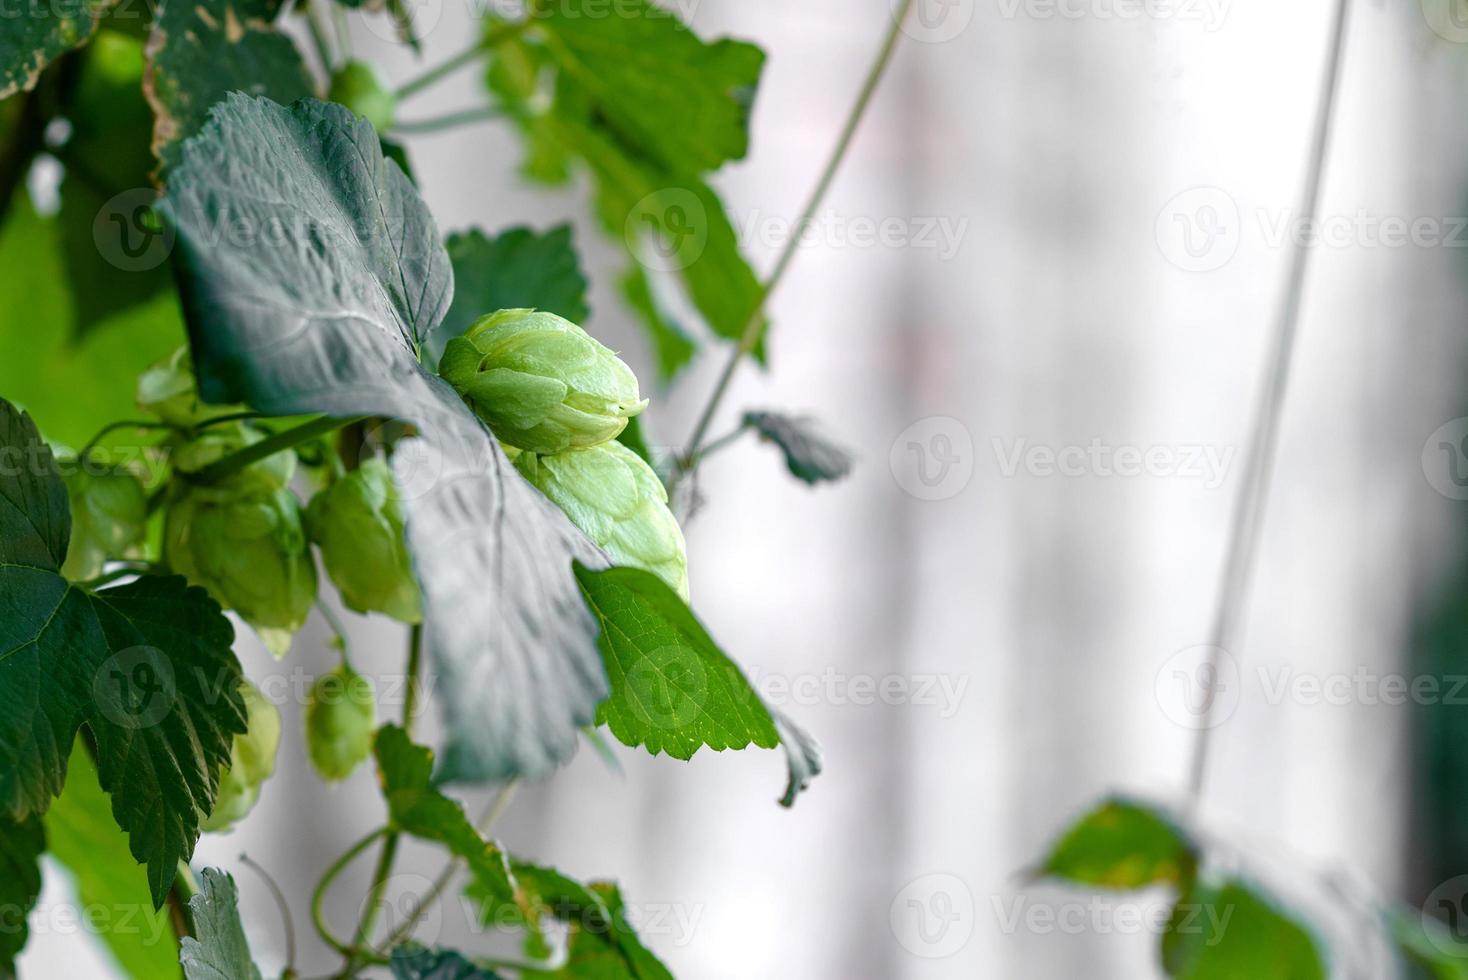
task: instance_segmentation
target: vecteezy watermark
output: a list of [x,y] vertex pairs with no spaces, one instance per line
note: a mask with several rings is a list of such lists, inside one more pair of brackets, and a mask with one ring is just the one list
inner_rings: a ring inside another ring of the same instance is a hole
[[971,433],[960,420],[946,416],[934,416],[919,420],[906,428],[894,439],[889,455],[889,465],[897,485],[913,497],[927,501],[938,501],[952,498],[962,492],[971,480],[975,466],[975,452]]
[[15,904],[0,904],[0,936],[15,936],[24,928],[33,936],[55,935],[68,937],[82,935],[126,938],[129,942],[152,948],[172,935],[172,927],[167,913],[156,911],[150,905],[126,903],[78,903],[41,903],[28,911],[22,906]]
[[1077,935],[1086,934],[1199,936],[1204,946],[1213,947],[1222,941],[1235,910],[1232,905],[1133,900],[1106,895],[1051,901],[1021,895],[1009,900],[996,895],[991,897],[991,905],[999,930],[1006,935],[1025,933],[1040,935]]
[[1461,417],[1443,424],[1430,435],[1424,444],[1421,456],[1422,470],[1429,484],[1442,496],[1459,501],[1468,500],[1468,417]]
[[1468,675],[1432,674],[1409,675],[1392,672],[1382,673],[1365,666],[1358,666],[1352,671],[1320,674],[1298,670],[1290,666],[1259,665],[1257,674],[1266,702],[1276,706],[1287,702],[1304,706],[1376,706],[1431,705],[1468,706]]
[[1422,12],[1427,23],[1434,33],[1451,42],[1461,44],[1468,43],[1468,0],[1420,0]]
[[897,894],[889,908],[889,923],[894,936],[903,949],[915,956],[925,959],[940,959],[953,956],[967,945],[975,926],[975,910],[972,892],[962,879],[950,874],[929,874],[912,881]]
[[1383,214],[1366,209],[1309,216],[1287,208],[1258,208],[1246,215],[1231,194],[1215,186],[1191,188],[1172,197],[1159,212],[1154,223],[1154,238],[1163,256],[1178,268],[1193,272],[1215,271],[1231,262],[1245,238],[1256,239],[1265,249],[1278,250],[1286,247],[1363,248],[1468,248],[1468,216]]
[[[899,22],[903,33],[914,40],[923,43],[943,43],[954,39],[961,35],[972,21],[975,10],[975,0],[912,0],[911,11]],[[907,0],[889,0],[893,17],[902,18]]]
[[1170,21],[1202,24],[1205,31],[1214,32],[1223,26],[1233,0],[998,0],[999,13],[1006,21],[1022,18],[1039,20],[1150,21]]
[[1241,676],[1237,661],[1225,650],[1219,647],[1201,645],[1185,648],[1172,655],[1157,672],[1154,679],[1154,693],[1157,703],[1166,717],[1180,727],[1194,731],[1218,727],[1227,721],[1237,709],[1241,696]]
[[142,272],[157,268],[167,261],[174,244],[174,230],[162,222],[153,209],[158,194],[150,188],[133,188],[116,194],[103,204],[95,216],[92,231],[94,244],[103,259],[123,272]]
[[1420,913],[1423,930],[1428,940],[1442,952],[1456,958],[1462,958],[1468,950],[1468,875],[1461,875],[1443,882],[1433,889],[1425,900]]
[[624,231],[627,246],[643,265],[655,271],[674,272],[688,268],[702,256],[707,246],[709,234],[708,212],[702,200],[690,190],[680,187],[660,189],[645,196],[637,202],[626,219]]
[[878,216],[845,214],[834,208],[827,208],[802,227],[790,218],[755,209],[736,219],[736,229],[741,245],[760,245],[773,251],[787,245],[794,237],[802,247],[873,249],[877,248],[934,251],[941,261],[948,261],[957,255],[969,228],[969,218],[946,215]]
[[1225,481],[1235,453],[1234,448],[1209,445],[1107,445],[1099,437],[1084,445],[1074,444],[1062,446],[1031,444],[1023,437],[1010,442],[995,436],[991,443],[1002,477],[1013,478],[1021,472],[1039,478],[1117,477],[1130,479],[1141,477],[1168,478],[1200,481],[1209,490],[1218,489]]
[[946,720],[956,714],[970,682],[970,676],[938,673],[890,674],[879,676],[867,674],[849,674],[828,666],[823,672],[790,675],[751,669],[748,674],[750,683],[767,704],[778,707],[849,706],[865,707],[880,704],[893,707],[908,706],[935,710],[939,717]]

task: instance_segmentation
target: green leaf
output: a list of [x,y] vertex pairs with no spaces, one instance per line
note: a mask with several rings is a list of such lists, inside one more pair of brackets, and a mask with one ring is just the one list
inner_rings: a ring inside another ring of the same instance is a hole
[[17,819],[44,812],[64,785],[67,760],[80,724],[86,723],[97,740],[101,786],[111,795],[114,819],[129,834],[132,855],[147,865],[154,906],[161,906],[181,859],[190,856],[199,834],[199,813],[211,810],[221,769],[228,764],[232,735],[244,730],[244,708],[237,691],[242,674],[231,650],[233,629],[215,602],[180,578],[147,577],[94,593],[73,586],[59,575],[71,528],[65,493],[49,448],[42,443],[30,418],[0,399],[0,454],[26,462],[0,472],[0,667],[0,810]]
[[129,853],[127,838],[113,821],[108,798],[100,787],[94,765],[79,740],[72,753],[65,790],[44,816],[50,854],[74,875],[77,899],[86,916],[91,934],[101,937],[124,971],[137,980],[152,980],[180,976],[179,947],[167,913],[153,908],[146,874]]
[[462,334],[479,317],[503,309],[536,309],[552,313],[581,325],[591,314],[586,299],[588,285],[573,244],[571,225],[561,225],[541,235],[524,227],[512,228],[491,239],[478,230],[448,236],[446,246],[452,263],[455,288],[453,302],[441,325],[432,334],[427,345],[427,363],[437,363],[447,341]]
[[171,283],[167,265],[166,239],[148,207],[155,196],[149,176],[154,164],[148,136],[153,116],[140,88],[143,74],[143,42],[111,31],[103,31],[87,50],[75,94],[63,111],[72,133],[58,153],[64,164],[59,221],[77,335],[86,333],[117,312],[139,306]]
[[[446,720],[443,778],[490,780],[546,772],[573,754],[578,727],[591,721],[608,683],[594,643],[595,626],[580,599],[570,561],[604,563],[600,554],[558,509],[516,474],[495,439],[449,386],[420,365],[415,354],[449,309],[452,271],[429,211],[397,166],[383,161],[375,131],[344,107],[307,100],[289,108],[233,94],[187,147],[160,208],[177,231],[177,262],[202,395],[209,402],[244,402],[270,415],[387,416],[414,421],[423,438],[400,444],[394,458],[416,575],[423,589],[429,650],[436,663]],[[245,235],[216,235],[220,221],[273,236],[270,248]]]
[[[133,415],[137,376],[151,364],[163,359],[186,339],[176,297],[170,291],[110,319],[105,326],[78,340],[73,333],[75,299],[69,291],[58,220],[39,217],[24,194],[17,194],[0,234],[0,265],[15,282],[26,282],[25,302],[0,303],[0,350],[25,352],[25,356],[0,357],[0,394],[32,412],[40,421],[48,438],[79,448],[106,423]],[[130,432],[119,438],[137,440]]]
[[670,380],[691,361],[698,347],[678,323],[665,312],[654,295],[645,270],[642,266],[634,264],[621,279],[621,286],[624,298],[631,308],[642,317],[653,345],[659,378],[665,381]]
[[1402,956],[1427,976],[1437,980],[1468,980],[1468,948],[1447,925],[1415,909],[1395,907],[1385,911],[1387,927]]
[[792,475],[808,484],[838,480],[850,474],[854,459],[847,450],[823,436],[812,420],[773,412],[753,411],[744,414],[743,424],[757,432],[763,439],[774,443],[784,454],[787,467]]
[[238,892],[232,876],[213,868],[205,868],[201,875],[200,892],[189,900],[189,906],[195,921],[197,937],[185,937],[182,941],[181,960],[186,980],[261,980],[261,972],[253,962],[238,911]]
[[34,815],[18,820],[0,815],[0,980],[15,980],[14,960],[28,940],[27,916],[39,898],[42,886],[42,879],[39,859],[46,846],[45,832],[40,819]]
[[1186,889],[1196,875],[1199,857],[1198,845],[1171,819],[1150,804],[1119,798],[1107,800],[1072,826],[1054,846],[1039,870],[1039,874],[1112,889],[1136,889],[1163,882]]
[[1231,880],[1220,885],[1199,882],[1180,899],[1162,941],[1163,961],[1169,976],[1179,980],[1323,980],[1328,975],[1314,938],[1298,923],[1274,907],[1272,903],[1243,881]]
[[600,628],[600,645],[612,684],[612,695],[598,708],[598,723],[605,724],[624,745],[645,747],[653,756],[663,752],[686,762],[704,745],[716,751],[757,746],[772,749],[780,743],[771,715],[736,665],[720,650],[678,595],[655,575],[638,569],[615,567],[600,572],[578,567],[577,578]]
[[395,980],[500,980],[499,974],[475,966],[457,952],[446,950],[429,950],[415,944],[404,944],[394,949],[391,958],[391,968]]
[[87,42],[95,31],[98,19],[107,5],[107,0],[21,0],[5,12],[5,30],[0,33],[0,99],[8,98],[18,92],[33,88],[46,65],[62,54]]
[[155,113],[152,147],[165,171],[178,162],[181,142],[201,131],[212,107],[223,101],[228,93],[241,92],[287,103],[312,95],[315,87],[309,71],[291,37],[274,29],[273,22],[280,5],[276,0],[160,0],[148,46],[148,68],[143,88]]

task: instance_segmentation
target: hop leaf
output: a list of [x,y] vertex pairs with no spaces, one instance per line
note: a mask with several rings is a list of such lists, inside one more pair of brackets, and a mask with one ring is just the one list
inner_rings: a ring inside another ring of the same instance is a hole
[[344,65],[332,76],[329,92],[329,99],[344,105],[369,122],[381,133],[393,125],[396,108],[396,97],[373,65],[353,59]]
[[651,467],[633,451],[616,441],[592,449],[546,456],[523,453],[516,458],[515,465],[527,479],[559,507],[585,533],[602,548],[616,564],[644,569],[659,576],[686,599],[688,594],[686,550],[683,534],[667,503],[667,491]]
[[100,575],[106,560],[125,556],[143,540],[147,523],[147,502],[144,488],[132,474],[123,471],[91,474],[80,468],[64,477],[72,518],[72,535],[61,574],[72,581],[83,581]]
[[449,341],[439,371],[503,442],[525,451],[548,454],[597,446],[614,439],[647,404],[640,396],[637,378],[624,362],[575,324],[553,314],[528,310],[503,310],[477,320],[462,337]]
[[382,612],[408,624],[422,621],[421,600],[404,537],[404,520],[390,471],[383,460],[374,457],[314,496],[306,512],[306,528],[311,539],[319,546],[327,572],[349,607],[358,612]]
[[339,668],[318,678],[312,687],[305,712],[305,721],[309,755],[314,765],[323,778],[330,781],[343,780],[371,754],[375,724],[375,694],[370,681],[344,663]]
[[230,767],[221,774],[219,793],[211,813],[201,823],[201,829],[207,832],[221,832],[229,829],[253,809],[263,784],[273,774],[281,733],[281,719],[278,711],[250,682],[244,682],[240,688],[247,712],[247,732],[234,735]]

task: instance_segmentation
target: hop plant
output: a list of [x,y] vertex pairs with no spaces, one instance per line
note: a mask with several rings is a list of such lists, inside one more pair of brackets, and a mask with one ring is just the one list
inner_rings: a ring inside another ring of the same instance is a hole
[[305,514],[308,536],[319,546],[325,567],[348,607],[362,613],[378,611],[409,624],[422,621],[420,592],[413,575],[404,536],[404,521],[391,474],[383,459],[373,457],[314,496]]
[[686,599],[688,595],[686,551],[683,534],[668,505],[667,491],[651,467],[632,451],[616,441],[592,449],[542,456],[524,452],[515,457],[515,465],[526,479],[550,499],[617,564],[642,568],[659,576]]
[[[164,530],[164,559],[173,570],[204,588],[226,609],[233,609],[256,629],[276,657],[285,655],[292,635],[305,623],[317,593],[317,575],[303,527],[299,502],[287,486],[295,462],[289,454],[278,454],[255,463],[218,484],[185,484],[168,506]],[[174,464],[187,475],[229,453],[235,433],[211,433],[180,449]],[[255,440],[246,436],[244,445]]]
[[640,396],[637,378],[628,366],[576,324],[553,314],[525,309],[502,310],[477,320],[464,335],[448,342],[439,371],[504,443],[529,452],[551,454],[597,446],[614,439],[647,404]]
[[310,759],[321,776],[328,781],[342,781],[371,754],[375,724],[375,695],[371,682],[344,662],[335,670],[321,676],[313,684],[305,710],[305,725]]
[[187,347],[181,347],[167,359],[149,368],[139,377],[136,400],[140,409],[156,416],[166,423],[182,428],[191,428],[205,421],[238,411],[238,406],[213,406],[204,404],[199,398]]
[[281,718],[278,710],[250,682],[243,682],[241,691],[247,710],[247,732],[234,736],[230,767],[221,774],[219,791],[212,812],[200,824],[205,832],[220,832],[228,830],[251,811],[258,800],[262,785],[273,773],[281,734]]
[[143,485],[130,473],[119,471],[91,474],[80,468],[65,477],[72,522],[70,544],[61,574],[74,581],[90,579],[101,573],[106,560],[124,557],[142,542],[147,528],[147,500]]
[[396,97],[373,65],[353,59],[344,65],[332,76],[329,92],[329,98],[348,107],[358,115],[364,117],[381,133],[392,126],[396,109]]

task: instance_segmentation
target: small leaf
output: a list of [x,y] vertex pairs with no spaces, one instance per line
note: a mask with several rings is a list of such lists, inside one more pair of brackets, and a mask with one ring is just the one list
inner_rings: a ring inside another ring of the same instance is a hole
[[586,298],[588,285],[573,244],[571,225],[561,225],[541,235],[525,227],[511,228],[491,239],[478,230],[448,236],[446,247],[452,263],[455,288],[453,302],[441,325],[433,331],[426,345],[428,363],[437,364],[447,341],[462,334],[477,318],[502,309],[536,309],[555,314],[580,325],[590,316]]
[[653,756],[663,752],[686,762],[704,745],[718,751],[756,746],[773,749],[780,741],[769,712],[736,665],[720,650],[678,595],[654,574],[637,569],[616,566],[600,572],[578,567],[577,574],[588,605],[600,626],[599,641],[612,684],[612,694],[598,709],[598,723],[605,724],[624,745],[645,747]]
[[232,651],[233,628],[208,595],[177,577],[145,576],[127,584],[92,593],[72,585],[58,574],[71,529],[65,494],[53,457],[28,418],[0,399],[0,453],[26,462],[0,471],[0,607],[0,765],[0,810],[17,819],[44,812],[65,783],[67,760],[80,725],[86,723],[96,738],[101,786],[111,795],[114,818],[129,833],[132,855],[147,864],[154,906],[161,906],[181,860],[191,855],[199,834],[199,812],[209,813],[217,791],[220,770],[229,762],[232,735],[245,729],[244,707],[237,690],[242,674]]
[[18,820],[0,815],[0,910],[4,916],[4,928],[0,930],[0,979],[15,980],[14,960],[29,938],[26,917],[39,899],[42,883],[39,859],[46,846],[45,832],[39,817],[31,816]]
[[261,972],[253,962],[238,911],[238,892],[232,877],[218,869],[207,868],[201,873],[200,892],[188,901],[195,923],[198,938],[186,937],[182,940],[181,960],[187,980],[261,980]]
[[744,425],[754,430],[764,439],[776,444],[784,454],[787,467],[792,475],[808,484],[838,480],[849,475],[854,459],[849,452],[822,435],[813,421],[809,419],[763,411],[752,411],[744,414]]
[[1468,948],[1447,925],[1415,909],[1395,907],[1385,911],[1387,927],[1402,956],[1434,980],[1468,980]]
[[1186,888],[1195,876],[1199,857],[1197,847],[1184,831],[1152,805],[1117,798],[1108,800],[1082,818],[1056,843],[1038,871],[1043,875],[1111,889],[1136,889],[1164,882]]
[[800,794],[808,789],[816,776],[823,771],[823,754],[819,744],[812,735],[795,723],[782,712],[772,709],[772,715],[786,755],[789,775],[786,790],[779,803],[786,808],[792,807]]
[[0,35],[0,99],[6,99],[20,91],[33,88],[47,64],[66,52],[87,42],[96,30],[97,21],[108,5],[107,0],[20,0],[20,4],[5,11],[6,28]]
[[278,0],[160,0],[147,50],[148,65],[143,88],[155,112],[152,148],[166,171],[178,161],[181,143],[202,129],[211,108],[232,92],[269,97],[285,104],[314,94],[312,77],[292,39],[271,26],[280,6]]
[[126,973],[137,980],[150,980],[179,975],[179,947],[167,912],[153,909],[146,874],[129,853],[127,838],[113,819],[108,799],[99,786],[95,767],[79,740],[71,755],[66,788],[45,815],[49,853],[74,875],[78,902],[87,918],[89,932],[101,938]]
[[[594,641],[595,628],[576,587],[570,561],[604,562],[596,548],[548,501],[514,472],[498,443],[449,386],[420,365],[416,353],[449,308],[453,285],[449,261],[427,207],[396,166],[383,160],[373,127],[341,106],[305,100],[289,108],[233,94],[215,113],[202,135],[188,144],[160,209],[178,231],[177,260],[202,396],[210,402],[244,402],[270,415],[382,416],[413,421],[422,438],[398,444],[394,460],[416,575],[423,590],[429,649],[438,671],[448,739],[441,760],[444,778],[482,781],[544,773],[569,758],[607,687]],[[216,234],[221,222],[272,237],[264,248],[252,235]]]
[[1326,970],[1315,940],[1301,925],[1283,913],[1243,881],[1232,880],[1218,886],[1199,882],[1179,900],[1162,941],[1163,961],[1169,976],[1180,980],[1325,980]]
[[500,980],[500,975],[475,966],[457,952],[446,950],[430,950],[414,944],[404,944],[394,949],[391,958],[391,968],[395,980]]

